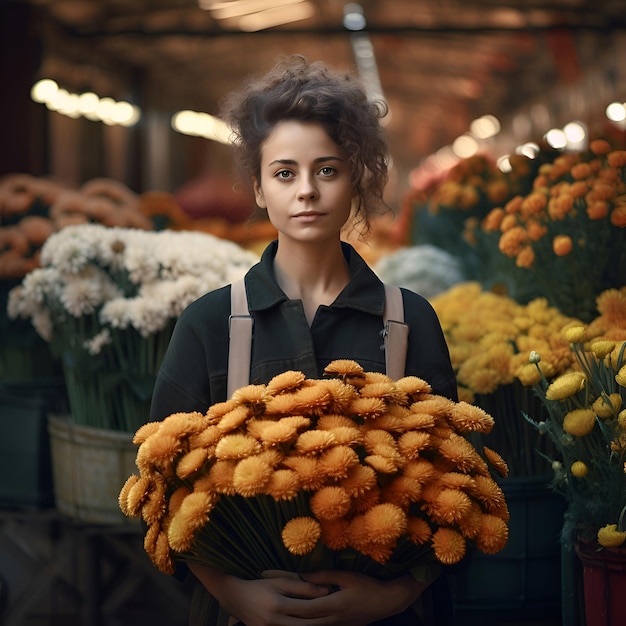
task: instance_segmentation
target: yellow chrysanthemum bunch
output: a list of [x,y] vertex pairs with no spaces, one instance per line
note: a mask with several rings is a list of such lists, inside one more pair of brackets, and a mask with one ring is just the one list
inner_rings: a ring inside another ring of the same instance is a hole
[[499,387],[511,384],[518,378],[524,385],[536,383],[539,378],[535,369],[527,367],[530,353],[534,350],[541,353],[544,374],[550,378],[571,368],[576,361],[561,333],[561,329],[570,324],[581,324],[579,320],[567,317],[551,306],[541,297],[523,306],[510,297],[483,290],[479,283],[469,282],[459,284],[430,300],[440,320],[450,352],[452,364],[456,372],[460,398],[472,404],[478,395],[493,394]]
[[481,223],[484,232],[497,234],[499,251],[506,256],[514,259],[518,267],[528,269],[545,297],[565,314],[575,316],[588,323],[597,315],[595,304],[597,296],[604,290],[621,286],[626,270],[626,188],[625,184],[626,150],[615,150],[604,140],[591,141],[588,152],[562,154],[551,163],[542,164],[529,194],[516,196],[491,211]]
[[322,380],[307,379],[301,372],[289,371],[275,377],[266,385],[250,385],[237,390],[228,401],[213,405],[206,413],[176,413],[159,422],[148,423],[136,432],[138,474],[131,475],[119,494],[120,509],[128,516],[142,518],[148,526],[144,546],[155,566],[169,574],[177,558],[210,564],[240,577],[258,578],[265,569],[300,571],[324,568],[354,569],[380,576],[410,569],[434,558],[447,565],[462,560],[469,540],[485,553],[501,551],[508,539],[508,511],[503,492],[490,473],[490,467],[505,477],[508,466],[497,452],[484,448],[482,457],[464,436],[469,432],[489,433],[495,420],[480,408],[433,394],[429,383],[412,376],[393,381],[384,374],[366,372],[354,361],[343,360],[330,363]]
[[[498,419],[498,428],[493,431],[490,444],[505,455],[513,476],[550,472],[544,457],[553,455],[555,451],[549,439],[541,436],[520,419],[522,412],[537,414],[545,409],[532,388],[541,382],[541,376],[550,381],[570,371],[580,371],[580,364],[570,346],[572,339],[563,333],[573,328],[580,329],[580,339],[588,349],[593,341],[596,351],[604,342],[612,347],[617,342],[626,340],[626,287],[604,291],[597,299],[598,317],[586,326],[579,320],[565,316],[541,297],[523,305],[506,296],[482,290],[478,283],[461,283],[431,300],[440,319],[449,349],[452,363],[456,372],[460,399],[477,404]],[[541,373],[537,368],[532,357],[533,353],[541,356]]]
[[565,496],[569,504],[564,534],[577,531],[586,539],[596,538],[601,545],[613,547],[624,542],[623,514],[626,504],[626,342],[589,336],[590,327],[573,326],[565,330],[565,337],[570,343],[577,367],[549,381],[543,374],[541,354],[534,354],[532,361],[541,378],[534,388],[547,409],[547,419],[535,420],[530,416],[526,417],[540,432],[548,435],[558,451],[559,458],[553,459],[554,477],[551,485]]

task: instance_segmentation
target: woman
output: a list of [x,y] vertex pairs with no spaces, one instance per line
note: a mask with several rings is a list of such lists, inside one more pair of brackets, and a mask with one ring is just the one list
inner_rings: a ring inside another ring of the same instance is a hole
[[[360,226],[364,233],[376,211],[384,209],[383,192],[387,179],[386,145],[380,123],[385,107],[369,102],[361,85],[353,78],[329,71],[325,66],[295,56],[280,64],[263,79],[251,83],[226,101],[227,119],[235,130],[235,150],[244,180],[248,180],[259,208],[266,210],[279,235],[245,277],[248,305],[255,324],[249,382],[264,383],[285,370],[299,370],[310,378],[321,378],[325,365],[336,359],[354,359],[367,371],[385,371],[385,358],[380,346],[385,287],[352,247],[340,241],[342,229],[348,224]],[[242,580],[205,566],[190,564],[190,569],[201,584],[192,604],[191,623],[195,626],[221,624],[225,611],[247,626],[322,624],[352,625],[421,623],[411,607],[430,583],[409,574],[385,583],[353,572],[318,572],[297,578],[275,571],[262,580]],[[226,400],[230,290],[230,286],[209,293],[188,307],[179,319],[157,381],[150,418],[157,421],[176,411],[205,411],[212,404]],[[403,290],[405,320],[410,330],[405,374],[425,378],[436,392],[456,400],[456,382],[441,328],[432,307],[419,295]],[[217,611],[215,598],[223,610]]]

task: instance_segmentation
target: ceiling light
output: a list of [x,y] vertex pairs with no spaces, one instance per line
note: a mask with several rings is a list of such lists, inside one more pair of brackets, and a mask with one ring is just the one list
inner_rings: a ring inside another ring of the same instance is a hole
[[272,9],[280,8],[292,4],[297,4],[304,0],[233,0],[229,2],[220,1],[200,0],[199,4],[200,8],[210,11],[213,16],[217,19],[227,19],[249,15]]
[[296,21],[307,19],[313,16],[314,12],[313,6],[306,0],[305,1],[278,7],[240,17],[238,21],[238,25],[241,30],[248,32],[253,32],[280,25]]
[[470,130],[473,136],[479,139],[487,139],[497,135],[501,128],[499,120],[494,115],[485,115],[473,121],[470,125]]
[[453,152],[460,158],[467,158],[474,155],[478,150],[478,144],[474,138],[469,135],[465,134],[455,139],[452,145]]
[[626,106],[624,103],[614,102],[607,106],[605,113],[607,118],[615,122],[620,122],[626,120]]
[[366,26],[366,19],[365,19],[362,7],[356,3],[348,3],[344,8],[343,26],[348,30],[355,31],[363,30]]

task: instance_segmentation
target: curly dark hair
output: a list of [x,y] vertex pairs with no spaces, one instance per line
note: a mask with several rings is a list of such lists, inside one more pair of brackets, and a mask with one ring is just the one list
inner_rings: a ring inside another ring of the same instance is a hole
[[388,179],[387,143],[379,120],[387,114],[387,104],[381,101],[370,102],[361,83],[348,73],[333,72],[321,62],[309,62],[302,55],[293,55],[279,60],[273,69],[262,78],[250,78],[241,91],[230,94],[222,103],[222,117],[232,128],[236,163],[243,182],[251,187],[253,177],[260,181],[261,148],[266,139],[277,123],[287,120],[321,123],[329,136],[348,156],[352,182],[356,191],[353,213],[356,222],[363,222],[367,231],[372,216],[388,209],[382,196]]

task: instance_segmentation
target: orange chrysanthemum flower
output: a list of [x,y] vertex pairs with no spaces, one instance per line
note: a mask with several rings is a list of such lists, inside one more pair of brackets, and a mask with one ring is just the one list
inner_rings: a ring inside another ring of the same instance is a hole
[[607,154],[607,161],[611,167],[618,168],[623,168],[626,164],[626,150],[616,150]]
[[383,456],[378,454],[370,455],[365,457],[364,461],[373,468],[373,469],[382,474],[390,474],[395,473],[398,469],[398,463],[394,459],[387,456]]
[[339,414],[327,414],[319,417],[316,425],[318,430],[333,430],[339,428],[353,428],[358,429],[356,423],[350,417]]
[[351,403],[356,395],[355,387],[345,383],[338,379],[329,379],[327,380],[319,380],[317,384],[327,389],[330,394],[330,403],[328,407],[328,413],[343,413]]
[[437,513],[437,517],[443,523],[452,524],[457,523],[469,512],[471,505],[471,501],[468,495],[462,491],[455,489],[445,488],[441,490],[432,506]]
[[404,459],[411,460],[417,459],[422,451],[428,448],[430,443],[430,435],[428,432],[420,431],[412,431],[402,434],[398,440],[398,450]]
[[482,527],[482,518],[484,517],[484,513],[479,505],[474,501],[472,501],[470,509],[464,517],[459,522],[458,526],[461,533],[466,539],[474,540],[480,532]]
[[142,444],[147,438],[158,430],[161,426],[161,422],[148,422],[140,427],[135,433],[132,440],[133,444],[138,445]]
[[363,378],[365,373],[362,367],[356,361],[345,359],[340,359],[332,362],[324,369],[324,374],[327,376],[333,376],[346,379]]
[[482,470],[484,473],[483,467],[487,465],[480,457],[470,442],[460,435],[452,434],[450,437],[442,442],[439,448],[439,452],[447,459],[453,462],[460,471],[468,473],[474,471]]
[[327,477],[333,479],[342,479],[347,477],[350,469],[359,463],[359,458],[357,452],[350,447],[345,445],[336,445],[323,452],[319,457],[318,462],[318,469]]
[[140,478],[135,474],[131,474],[125,482],[118,496],[118,503],[123,514],[129,517],[136,517],[140,511],[140,505],[138,508],[136,501],[131,509],[128,505],[128,495],[131,489]]
[[181,440],[173,434],[169,434],[165,435],[159,430],[146,439],[143,444],[139,447],[136,458],[136,464],[139,470],[144,473],[150,473],[154,467],[163,467],[171,464],[178,455],[184,450],[184,446]]
[[195,448],[188,452],[179,459],[176,465],[176,474],[182,479],[187,479],[193,474],[201,470],[208,457],[206,448]]
[[233,394],[231,400],[239,405],[253,405],[262,404],[265,400],[267,396],[267,390],[265,385],[260,385],[250,384],[236,390]]
[[236,466],[233,475],[233,483],[236,493],[245,497],[252,497],[258,494],[262,493],[270,479],[273,472],[272,466],[263,459],[255,456],[250,456],[239,461]]
[[126,507],[129,512],[137,516],[145,503],[146,503],[150,493],[154,487],[154,481],[147,476],[141,475],[126,488]]
[[229,411],[236,407],[238,403],[231,399],[224,402],[217,403],[213,405],[209,408],[205,414],[209,424],[216,424],[220,421],[222,416]]
[[590,203],[586,208],[586,212],[590,220],[602,220],[606,218],[609,214],[609,205],[607,201],[603,200],[597,200]]
[[159,479],[154,481],[150,492],[142,508],[141,513],[142,518],[149,526],[159,524],[164,517],[167,511],[166,487],[163,480]]
[[431,393],[432,389],[431,385],[421,378],[413,376],[406,376],[395,382],[398,389],[407,395],[410,400],[412,398],[417,399],[424,393]]
[[233,483],[233,477],[236,464],[234,461],[228,460],[217,460],[212,466],[209,472],[209,478],[214,487],[216,493],[227,495],[234,495],[235,491]]
[[492,512],[500,508],[505,501],[505,496],[500,486],[489,476],[484,476],[478,475],[474,477],[475,485],[470,492],[483,506],[486,510]]
[[373,507],[364,514],[363,520],[367,535],[370,541],[376,543],[383,544],[395,541],[406,531],[407,519],[406,515],[402,509],[396,505],[391,503],[382,503]]
[[329,432],[333,434],[338,445],[355,446],[363,442],[363,436],[360,430],[355,426],[348,427],[344,426],[337,427],[328,429]]
[[342,550],[348,547],[349,543],[349,533],[348,535],[349,521],[345,518],[338,518],[340,519],[328,520],[321,520],[320,522],[322,543],[332,550]]
[[436,474],[436,470],[432,462],[424,458],[420,458],[407,462],[403,467],[403,473],[404,475],[414,479],[423,484],[424,484],[431,480]]
[[179,509],[171,519],[167,532],[169,544],[172,549],[177,552],[184,552],[189,550],[193,543],[195,533],[207,523],[209,518],[209,514],[215,506],[216,500],[212,493],[205,492],[193,492],[184,499]]
[[175,568],[171,558],[171,552],[167,533],[162,530],[158,534],[155,543],[152,555],[152,559],[156,567],[161,571],[169,575],[173,575],[175,571]]
[[237,460],[245,458],[255,454],[261,451],[261,446],[257,440],[245,434],[239,433],[224,435],[218,442],[216,446],[215,453],[216,458],[222,460]]
[[319,540],[321,535],[321,527],[317,520],[310,517],[298,517],[287,522],[282,531],[282,539],[285,546],[290,553],[299,556],[307,554],[312,551]]
[[452,471],[454,472],[445,472],[440,475],[437,480],[439,486],[449,488],[467,490],[475,485],[474,479],[470,475]]
[[265,487],[265,492],[277,501],[286,500],[291,500],[297,496],[301,487],[298,475],[294,470],[288,469],[277,469],[272,472],[269,480]]
[[534,251],[531,245],[524,245],[520,250],[515,256],[515,263],[517,267],[522,268],[530,268],[534,263],[536,256]]
[[185,412],[172,414],[164,419],[160,424],[158,433],[165,438],[174,437],[172,438],[181,439],[187,437],[192,434],[197,433],[205,428],[208,421],[205,415],[199,412],[192,412],[186,413]]
[[444,527],[440,527],[434,533],[432,539],[432,545],[437,558],[442,564],[451,565],[457,563],[465,556],[466,550],[466,542],[462,535],[452,529]]
[[224,433],[233,431],[240,427],[241,425],[253,415],[252,411],[247,405],[240,405],[235,407],[230,411],[224,414],[216,426]]
[[297,455],[290,455],[284,459],[284,465],[288,468],[292,469],[298,474],[298,478],[304,489],[312,490],[317,489],[322,485],[325,480],[324,476],[318,469],[318,462],[317,458],[311,456]]
[[189,439],[189,445],[190,449],[197,448],[203,448],[207,449],[215,445],[222,435],[222,430],[215,424],[208,426],[203,430],[196,434],[192,435]]
[[332,432],[328,431],[312,430],[308,430],[299,434],[295,447],[300,454],[318,454],[324,450],[337,444],[335,437]]
[[437,418],[443,418],[447,416],[449,412],[455,404],[455,402],[443,396],[431,394],[423,395],[420,400],[412,404],[410,408],[414,413],[425,413]]
[[497,472],[501,477],[505,478],[508,476],[509,472],[508,464],[506,462],[499,453],[492,449],[485,446],[483,448],[483,453],[486,458],[488,462]]
[[509,532],[507,524],[501,519],[493,515],[486,514],[482,518],[482,523],[481,530],[474,540],[477,547],[483,552],[487,554],[493,554],[503,549],[507,543]]
[[370,467],[365,465],[357,464],[349,468],[347,475],[341,482],[341,487],[353,498],[357,498],[369,491],[376,485],[376,472]]
[[418,501],[422,491],[422,484],[415,480],[404,475],[399,475],[381,489],[381,495],[382,501],[394,503],[403,507],[407,507],[412,503]]
[[381,491],[376,485],[375,487],[358,496],[357,498],[353,499],[352,506],[352,512],[359,514],[361,514],[367,511],[381,502]]
[[176,513],[179,509],[186,496],[192,492],[185,486],[181,486],[172,493],[169,498],[168,503],[168,513],[170,517]]
[[330,520],[345,516],[349,512],[351,501],[349,494],[341,486],[327,486],[321,488],[312,495],[310,499],[310,506],[311,510],[316,517],[321,520]]
[[386,408],[384,400],[380,398],[367,398],[357,397],[351,403],[348,410],[351,414],[367,419],[372,419],[383,414]]
[[271,396],[288,391],[293,391],[299,388],[303,384],[306,379],[305,375],[302,372],[290,370],[279,374],[270,380],[266,387],[266,393]]
[[432,530],[426,520],[420,517],[408,516],[407,523],[406,534],[410,541],[417,545],[422,545],[431,539],[432,535]]
[[450,408],[449,416],[451,421],[457,432],[465,433],[472,432],[478,432],[486,434],[491,432],[495,423],[493,417],[480,407],[461,401]]

